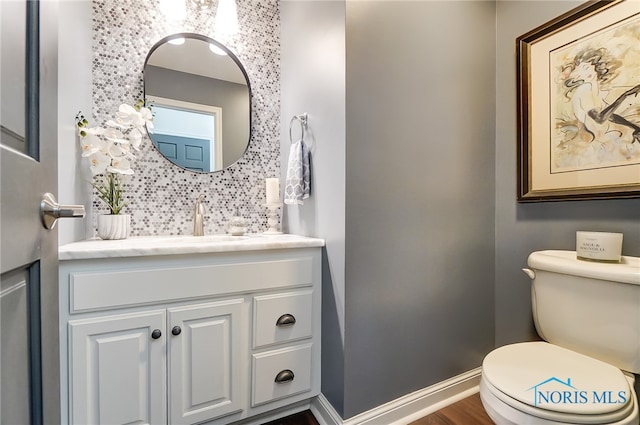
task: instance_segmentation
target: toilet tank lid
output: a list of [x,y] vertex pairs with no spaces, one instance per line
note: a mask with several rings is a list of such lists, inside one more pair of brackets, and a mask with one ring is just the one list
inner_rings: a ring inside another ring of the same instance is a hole
[[622,256],[620,263],[607,263],[582,260],[578,259],[575,251],[549,250],[532,252],[528,259],[528,266],[533,269],[573,275],[616,282],[640,285],[640,257]]
[[485,357],[482,367],[482,375],[489,383],[508,396],[531,406],[557,412],[585,415],[607,414],[618,411],[627,405],[634,396],[628,381],[620,370],[604,362],[567,349],[544,342],[526,342],[503,346],[494,350]]

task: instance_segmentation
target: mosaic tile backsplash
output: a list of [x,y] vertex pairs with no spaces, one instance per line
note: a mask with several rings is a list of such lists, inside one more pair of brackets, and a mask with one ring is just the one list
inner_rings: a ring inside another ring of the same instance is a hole
[[[267,212],[263,205],[265,201],[265,178],[280,176],[280,13],[278,0],[237,0],[239,27],[239,34],[224,37],[215,33],[214,23],[217,1],[211,10],[202,13],[189,6],[185,22],[170,22],[160,11],[158,0],[93,0],[93,87],[93,107],[91,125],[104,125],[122,103],[133,104],[144,95],[142,74],[145,58],[151,47],[164,36],[180,32],[199,33],[220,41],[236,54],[247,71],[252,89],[252,133],[248,149],[239,161],[223,171],[207,174],[190,172],[173,165],[158,153],[150,140],[145,139],[143,148],[133,165],[135,174],[128,178],[126,186],[126,213],[131,214],[131,236],[191,234],[193,227],[193,208],[199,193],[205,193],[205,234],[224,233],[227,225],[237,208],[249,224],[248,232],[260,232],[266,230]],[[93,210],[95,217],[108,211],[94,193]]]

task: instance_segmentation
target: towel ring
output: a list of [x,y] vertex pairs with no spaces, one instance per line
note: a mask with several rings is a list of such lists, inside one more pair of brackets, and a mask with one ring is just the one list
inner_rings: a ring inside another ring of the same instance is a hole
[[290,133],[290,142],[294,144],[294,141],[292,135],[292,130],[294,122],[297,121],[300,123],[301,130],[302,134],[301,139],[304,140],[305,129],[307,126],[308,113],[304,113],[302,114],[293,116],[293,117],[290,122],[289,135]]

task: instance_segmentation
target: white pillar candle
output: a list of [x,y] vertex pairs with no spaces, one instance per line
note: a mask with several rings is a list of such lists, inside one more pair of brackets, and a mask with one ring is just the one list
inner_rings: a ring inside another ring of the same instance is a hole
[[277,204],[280,202],[279,187],[279,178],[266,178],[266,204]]

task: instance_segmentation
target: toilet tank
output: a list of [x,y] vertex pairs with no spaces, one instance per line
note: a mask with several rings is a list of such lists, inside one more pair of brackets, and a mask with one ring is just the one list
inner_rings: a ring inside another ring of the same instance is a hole
[[546,341],[601,360],[629,372],[640,373],[640,258],[623,256],[620,263],[601,263],[576,259],[575,251],[561,251],[549,250],[534,252],[528,258],[529,269],[523,269],[532,279],[532,308],[535,325],[539,335]]

